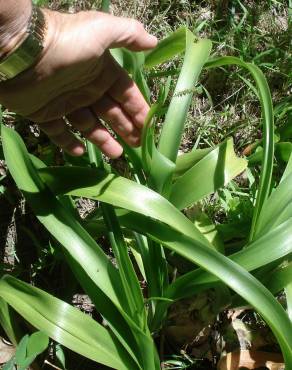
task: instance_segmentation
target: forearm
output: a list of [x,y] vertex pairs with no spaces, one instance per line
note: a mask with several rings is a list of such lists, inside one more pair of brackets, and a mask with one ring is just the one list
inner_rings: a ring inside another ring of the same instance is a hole
[[0,0],[0,58],[7,54],[22,40],[25,35],[29,19],[30,19],[32,5],[30,0]]

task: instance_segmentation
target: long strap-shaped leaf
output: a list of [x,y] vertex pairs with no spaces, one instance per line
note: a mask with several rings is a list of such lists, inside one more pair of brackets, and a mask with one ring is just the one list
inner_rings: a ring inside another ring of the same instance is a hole
[[[92,238],[74,217],[71,212],[60,203],[46,186],[44,185],[31,161],[23,142],[20,137],[15,131],[2,126],[1,131],[6,162],[12,175],[18,186],[22,191],[39,219],[64,247],[67,258],[85,291],[89,288],[90,292],[94,294],[93,284],[97,287],[95,295],[91,295],[93,300],[97,307],[101,309],[101,313],[106,317],[110,315],[109,320],[112,325],[117,328],[125,327],[125,323],[119,321],[119,317],[115,318],[114,311],[107,311],[109,301],[111,301],[123,317],[135,332],[148,343],[150,338],[144,334],[134,321],[127,315],[123,308],[127,303],[121,287],[118,271],[112,264],[105,254]],[[135,349],[124,340],[122,336],[116,328],[116,332],[124,346],[125,346],[135,359],[139,354],[139,350]],[[107,298],[106,303],[102,298],[103,296]]]
[[[252,271],[266,265],[274,262],[292,254],[292,217],[284,223],[249,245],[250,246],[228,257],[248,271]],[[160,328],[162,320],[169,305],[173,301],[199,293],[201,291],[212,287],[219,282],[218,277],[200,268],[181,276],[174,281],[165,292],[164,297],[170,299],[170,302],[165,301],[160,301],[157,307],[153,324],[154,328]],[[180,250],[182,245],[187,244],[191,249],[194,242],[180,233],[173,230],[170,232],[168,226],[137,213],[129,212],[119,209],[118,212],[120,223],[125,227],[131,230],[135,230],[140,233],[143,233],[149,237],[176,251]],[[102,219],[97,218],[89,221],[88,226],[93,232],[96,227],[104,222]]]
[[117,271],[102,250],[97,246],[96,242],[92,239],[75,219],[60,205],[52,194],[47,189],[39,177],[28,156],[22,140],[16,132],[2,125],[1,132],[5,157],[6,162],[13,177],[18,186],[30,203],[41,222],[45,223],[48,229],[69,252],[76,261],[83,265],[86,272],[97,285],[101,285],[102,289],[117,306],[123,306],[119,296],[120,282]]
[[[173,206],[164,198],[145,187],[126,179],[112,175],[101,174],[94,170],[78,168],[52,168],[39,171],[41,176],[56,194],[65,193],[78,196],[82,196],[106,202],[116,206],[132,210],[155,219],[169,225],[169,238],[173,241],[172,228],[183,234],[191,235],[191,229],[188,220]],[[267,289],[256,279],[240,266],[211,248],[207,247],[206,242],[202,243],[199,238],[193,238],[189,244],[182,243],[179,248],[172,248],[179,254],[193,262],[198,264],[215,275],[255,307],[271,327],[281,346],[288,368],[292,368],[292,327],[287,315],[281,306]],[[197,231],[192,224],[193,229],[196,237]],[[97,177],[100,181],[97,184]]]
[[292,173],[291,173],[285,177],[278,186],[273,192],[266,203],[263,207],[258,222],[255,232],[255,238],[261,235],[272,228],[274,228],[278,225],[285,221],[287,218],[292,217],[292,196],[291,192],[292,178]]
[[[284,223],[249,245],[249,248],[245,248],[240,251],[229,256],[228,257],[248,271],[252,271],[266,265],[278,260],[292,253],[292,217]],[[166,246],[167,245],[172,249],[180,249],[180,243],[193,243],[190,239],[186,239],[182,233],[172,230],[171,235],[174,237],[170,238],[169,229],[167,225],[160,223],[148,217],[118,208],[117,213],[121,225],[130,230],[134,230],[140,233],[142,233]],[[196,269],[176,279],[169,287],[165,293],[168,297],[174,300],[190,296],[218,281],[218,277],[202,269]],[[97,217],[85,222],[85,226],[88,231],[94,235],[99,236],[105,232],[104,219]]]
[[262,111],[263,127],[263,147],[264,149],[262,165],[259,187],[254,211],[250,236],[251,241],[253,238],[257,223],[263,206],[269,194],[273,168],[274,144],[274,123],[273,106],[269,87],[265,77],[261,70],[255,65],[250,63],[246,63],[240,59],[235,57],[221,57],[208,61],[204,67],[212,68],[227,65],[238,65],[248,70],[255,80],[258,91]]
[[0,296],[29,322],[34,326],[58,342],[70,349],[90,359],[116,369],[135,369],[136,366],[129,355],[123,348],[119,342],[101,325],[77,309],[45,292],[10,276],[5,276],[0,281]]
[[166,157],[175,163],[185,125],[188,109],[189,109],[194,90],[194,86],[205,63],[211,51],[211,41],[206,39],[196,40],[195,36],[188,30],[186,30],[186,48],[183,66],[172,98],[166,116],[161,133],[158,150]]
[[182,209],[187,207],[193,204],[205,196],[214,192],[219,188],[225,185],[242,172],[244,171],[247,166],[247,160],[235,156],[232,139],[230,138],[214,149],[176,180],[171,189],[171,193],[169,199],[177,208]]

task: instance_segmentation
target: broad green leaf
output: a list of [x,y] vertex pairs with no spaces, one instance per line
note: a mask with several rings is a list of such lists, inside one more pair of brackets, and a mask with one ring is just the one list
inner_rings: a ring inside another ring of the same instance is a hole
[[275,145],[275,154],[276,158],[281,160],[285,162],[289,162],[288,161],[292,152],[292,143],[290,142],[280,142]]
[[99,200],[113,205],[140,213],[166,223],[172,227],[190,236],[208,246],[210,245],[206,238],[200,233],[190,220],[182,216],[181,212],[172,205],[171,203],[154,191],[123,177],[117,176],[113,174],[108,174],[101,170],[81,167],[51,167],[38,170],[40,176],[55,194],[70,194],[76,196],[82,196]]
[[[92,360],[117,369],[123,369],[136,368],[130,357],[116,339],[101,325],[96,322],[92,318],[66,303],[39,289],[10,276],[7,275],[0,280],[0,296],[31,324],[56,341],[70,349]],[[28,340],[28,336],[25,345],[25,354]],[[17,364],[20,360],[16,357]],[[24,355],[21,355],[21,361]]]
[[194,88],[204,64],[209,56],[211,49],[211,43],[209,40],[205,39],[196,40],[195,36],[190,31],[186,30],[186,50],[183,64],[177,83],[176,87],[167,112],[161,133],[158,148],[161,153],[171,161],[176,162],[176,159],[183,132],[188,110],[190,105],[194,90]]
[[[254,241],[245,248],[240,251],[229,256],[229,258],[246,269],[248,271],[252,271],[262,266],[280,259],[292,253],[292,217],[290,219],[265,235]],[[189,295],[196,290],[196,287],[202,284],[209,284],[216,281],[216,277],[200,269],[197,269],[180,277],[170,286],[166,295],[168,297],[174,299],[182,298],[189,291]]]
[[1,132],[6,162],[13,177],[18,186],[29,202],[40,221],[45,224],[46,227],[69,252],[72,256],[83,268],[90,277],[117,306],[120,306],[119,299],[120,291],[120,282],[117,271],[111,263],[104,252],[98,247],[96,243],[66,209],[63,208],[45,186],[39,177],[31,162],[24,145],[18,134],[12,130],[2,126]]
[[[124,308],[133,319],[137,323],[142,330],[146,331],[146,313],[143,298],[138,279],[136,275],[130,258],[128,254],[128,249],[126,244],[114,209],[111,205],[101,205],[105,223],[107,227],[107,231],[113,252],[119,269],[121,280],[127,299],[128,306]],[[91,166],[103,169],[103,165],[102,156],[100,151],[96,146],[87,140],[87,146],[89,154],[89,161]]]
[[[251,243],[248,247],[227,257],[237,263],[248,271],[252,271],[268,264],[274,261],[279,260],[288,255],[292,252],[292,247],[290,235],[292,231],[292,218],[276,229],[267,234],[267,236]],[[136,231],[142,233],[155,240],[159,240],[160,243],[166,245],[171,243],[179,248],[180,243],[187,242],[179,232],[170,232],[173,235],[172,242],[169,237],[169,228],[161,222],[158,226],[156,221],[137,213],[129,212],[122,209],[117,209],[117,213],[120,223],[125,227]],[[175,293],[170,293],[173,299],[183,298],[192,295],[203,288],[213,284],[219,279],[215,276],[201,269],[197,269],[177,278],[173,284],[168,289],[169,292],[173,291]],[[93,218],[86,222],[86,227],[91,233],[95,234],[95,228],[101,228],[104,223],[103,218]],[[278,244],[278,249],[273,246]]]
[[125,297],[120,281],[118,271],[112,264],[106,255],[75,218],[56,198],[43,183],[35,169],[20,137],[15,131],[2,126],[1,131],[6,161],[12,175],[18,186],[22,191],[39,219],[64,247],[63,252],[78,280],[84,289],[90,296],[97,308],[109,323],[113,331],[134,358],[139,354],[139,349],[127,324],[142,338],[151,346],[152,340],[141,332],[134,321],[129,317],[123,309],[126,305]]
[[36,356],[40,354],[46,350],[49,344],[49,339],[47,335],[40,331],[33,333],[29,338],[27,345],[27,357]]
[[267,277],[264,281],[265,286],[274,294],[278,293],[282,290],[288,285],[292,283],[292,262],[288,263],[286,263],[275,270]]
[[260,69],[255,65],[250,63],[246,63],[240,59],[235,57],[222,57],[207,61],[206,65],[207,68],[211,68],[229,65],[237,65],[246,69],[250,72],[255,81],[261,105],[263,125],[263,147],[264,151],[263,155],[261,173],[259,186],[256,201],[253,217],[250,235],[250,240],[253,239],[257,223],[264,204],[269,196],[273,167],[274,145],[274,119],[272,99],[268,84],[264,75]]
[[188,207],[204,197],[214,192],[225,185],[242,172],[244,171],[247,166],[247,162],[245,159],[237,157],[234,152],[233,143],[231,138],[224,142],[205,156],[181,176],[177,180],[173,185],[169,199],[177,208],[182,209]]
[[[283,351],[287,365],[292,366],[292,349],[290,345],[292,341],[292,326],[285,311],[269,291],[256,279],[240,266],[228,258],[222,255],[208,246],[209,244],[203,236],[199,239],[200,234],[191,222],[165,199],[147,188],[124,178],[102,174],[96,170],[80,168],[56,168],[52,169],[43,169],[38,172],[56,194],[61,194],[65,193],[78,196],[82,196],[102,201],[137,212],[160,221],[152,224],[152,229],[159,228],[156,232],[160,233],[159,227],[161,222],[169,225],[167,246],[190,261],[196,263],[216,276],[255,307],[267,322],[276,336]],[[178,246],[177,239],[178,232],[186,240]],[[187,236],[193,234],[193,239]]]
[[289,175],[292,173],[292,154],[291,152],[290,157],[287,164],[284,172],[281,179],[281,182]]
[[[157,113],[161,107],[159,103],[152,106],[148,114],[143,127],[142,136],[142,160],[143,168],[146,174],[147,179],[147,183],[150,188],[163,195],[167,194],[168,195],[171,182],[172,175],[175,167],[174,163],[164,156],[158,151],[155,145],[154,138],[154,131],[153,124],[154,118]],[[159,173],[159,176],[156,175]]]
[[199,149],[192,151],[188,153],[182,154],[177,157],[175,170],[174,175],[174,177],[178,177],[182,175],[202,159],[209,153],[212,151],[212,148],[205,148],[203,149]]
[[158,43],[158,45],[151,51],[146,54],[145,61],[145,67],[150,68],[165,62],[170,59],[176,55],[181,53],[185,50],[186,44],[186,37],[187,29],[183,27],[178,30]]
[[[27,356],[27,346],[29,338],[30,337],[26,334],[21,340],[18,345],[15,354],[15,361],[17,365],[21,365],[25,360]],[[1,291],[1,284],[0,286],[0,293]],[[2,294],[2,298],[6,299],[4,298]]]
[[[222,253],[224,253],[224,244],[216,227],[216,226],[207,215],[206,213],[202,212],[198,212],[195,217],[193,221],[195,225],[198,229],[207,239],[213,247],[217,250]],[[188,216],[189,218],[189,214],[188,212]]]
[[292,173],[291,173],[285,177],[278,186],[273,192],[264,206],[260,215],[255,232],[255,237],[262,235],[271,229],[282,223],[292,216],[292,206],[291,202],[292,198],[291,188],[292,180]]

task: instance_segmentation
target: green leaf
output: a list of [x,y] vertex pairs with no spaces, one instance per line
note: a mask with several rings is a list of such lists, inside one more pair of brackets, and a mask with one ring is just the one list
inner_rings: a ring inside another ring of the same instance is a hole
[[193,204],[207,195],[212,193],[230,182],[235,177],[245,170],[247,166],[247,162],[244,158],[239,158],[235,155],[233,145],[233,140],[230,138],[211,151],[181,176],[177,180],[173,185],[169,199],[177,208],[182,209],[187,207]]
[[12,313],[7,304],[0,296],[0,323],[2,327],[7,335],[10,341],[16,346],[18,341],[17,339],[19,335],[16,325],[16,321],[14,317],[13,318]]
[[286,263],[281,265],[280,267],[270,273],[268,277],[265,278],[264,283],[267,288],[274,294],[278,293],[282,290],[288,285],[292,284],[292,262],[288,263]]
[[288,315],[290,319],[291,323],[292,321],[292,281],[290,281],[285,287],[285,292],[287,305],[287,309]]
[[287,164],[285,170],[283,174],[280,182],[281,182],[292,173],[292,153],[291,153]]
[[183,64],[174,93],[169,106],[161,133],[158,148],[161,154],[162,154],[175,163],[183,132],[187,114],[191,101],[195,85],[198,79],[200,73],[210,53],[212,44],[210,40],[203,39],[197,40],[191,32],[187,30],[186,33],[186,50]]
[[235,57],[222,57],[207,61],[206,65],[207,68],[211,68],[229,65],[237,65],[246,69],[250,72],[255,81],[261,105],[263,125],[263,150],[264,148],[260,180],[252,222],[252,225],[250,235],[250,240],[253,239],[257,223],[264,204],[269,196],[273,167],[274,145],[274,119],[272,99],[268,84],[264,75],[260,69],[255,65],[250,63],[246,63],[240,59]]
[[[139,352],[131,332],[125,321],[126,320],[133,330],[137,330],[139,335],[143,337],[134,321],[133,322],[122,308],[126,305],[125,298],[121,285],[118,271],[96,243],[82,227],[71,212],[59,202],[41,180],[21,139],[15,131],[2,126],[1,130],[6,162],[12,175],[18,186],[23,193],[39,219],[64,247],[63,252],[79,282],[90,296],[97,308],[106,319],[114,332],[127,350],[135,359]],[[150,340],[147,336],[144,340]]]
[[162,63],[170,59],[176,55],[181,53],[185,50],[186,44],[186,37],[187,29],[184,27],[178,30],[162,40],[158,44],[155,48],[146,54],[145,61],[145,67],[150,68]]
[[197,149],[188,153],[182,154],[178,156],[176,162],[176,166],[174,174],[174,177],[178,177],[182,175],[202,159],[209,153],[211,152],[213,148],[209,147],[211,148]]
[[[18,345],[15,354],[15,361],[17,365],[21,365],[25,360],[27,356],[27,346],[29,338],[28,334],[27,336],[26,334],[21,340]],[[0,286],[0,293],[1,291],[1,284]],[[4,298],[5,299],[6,298],[1,295],[3,299]]]
[[[292,228],[292,218],[278,228],[272,231],[265,236],[251,243],[248,248],[244,248],[240,251],[227,257],[232,260],[244,268],[248,271],[253,271],[272,262],[279,260],[288,255],[292,252],[291,236]],[[126,211],[122,209],[117,209],[117,213],[121,225],[129,229],[135,230],[140,233],[143,233],[149,237],[157,240],[164,245],[169,245],[173,244],[180,248],[180,243],[189,243],[179,232],[172,231],[171,235],[168,226],[161,223],[157,225],[157,222],[140,214]],[[208,288],[218,281],[218,278],[214,275],[201,269],[197,269],[177,278],[169,287],[166,294],[174,300],[190,296],[202,290]],[[86,223],[88,230],[94,233],[95,227],[100,227],[105,222],[100,218],[93,218]],[[174,236],[170,241],[170,235]],[[280,246],[277,248],[273,247],[276,245]]]
[[61,365],[63,369],[64,370],[66,369],[66,361],[65,354],[61,345],[59,344],[58,343],[55,347],[55,351],[56,357]]
[[[284,310],[269,291],[256,279],[240,266],[231,260],[209,247],[209,243],[197,230],[194,225],[164,198],[143,186],[121,177],[103,174],[96,170],[80,168],[56,168],[52,169],[43,169],[38,172],[50,187],[57,194],[65,193],[77,196],[82,196],[102,201],[137,212],[160,221],[152,224],[153,229],[158,228],[156,233],[160,233],[160,222],[168,224],[168,239],[167,246],[190,261],[198,264],[216,276],[255,307],[267,322],[276,336],[283,351],[287,365],[292,366],[292,349],[290,345],[292,341],[292,326]],[[182,237],[186,238],[183,243],[177,243],[177,230]],[[146,224],[143,230],[147,230]]]
[[258,220],[257,226],[255,232],[255,238],[260,237],[258,236],[265,234],[269,230],[274,229],[278,225],[282,223],[292,216],[292,206],[291,202],[292,198],[291,190],[292,178],[292,172],[281,181],[281,182],[268,199],[268,202],[263,206],[262,211]]
[[[224,244],[217,229],[215,225],[211,220],[206,213],[196,210],[195,214],[193,219],[192,219],[195,225],[198,229],[207,239],[213,247],[217,250],[222,253],[224,253]],[[188,211],[188,216],[190,219],[190,215]]]
[[276,158],[281,160],[285,162],[289,162],[288,161],[292,152],[292,143],[290,142],[280,142],[275,145],[275,154]]
[[46,350],[49,344],[49,338],[47,335],[40,331],[33,333],[29,338],[27,345],[27,357],[35,356],[35,357],[40,354]]
[[[96,322],[91,318],[75,308],[39,289],[10,276],[6,275],[0,281],[0,296],[31,324],[56,341],[70,349],[92,360],[117,369],[123,369],[136,368],[129,356],[116,339],[101,325]],[[26,357],[26,350],[28,342],[28,336],[26,336],[18,347],[16,355],[16,362],[20,364]]]
[[136,183],[128,179],[112,174],[108,174],[101,170],[81,167],[51,167],[38,170],[40,176],[55,194],[70,194],[76,196],[82,196],[95,199],[143,214],[166,223],[175,229],[182,231],[195,239],[208,246],[210,245],[206,238],[200,233],[190,220],[182,216],[181,212],[177,209],[168,201],[157,193],[142,185]]
[[[292,253],[292,218],[260,238],[254,241],[245,248],[240,251],[229,256],[229,258],[246,269],[248,271],[252,271],[284,257]],[[202,285],[210,286],[210,283],[217,281],[216,277],[200,269],[197,269],[180,277],[170,286],[166,295],[168,297],[174,299],[182,298],[195,292]]]

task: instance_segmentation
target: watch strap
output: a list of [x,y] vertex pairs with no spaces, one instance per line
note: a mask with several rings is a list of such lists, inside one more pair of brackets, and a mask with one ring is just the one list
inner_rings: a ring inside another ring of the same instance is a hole
[[44,15],[40,8],[36,7],[32,7],[32,13],[29,24],[27,30],[27,35],[23,41],[9,54],[2,60],[0,60],[0,82],[2,82],[11,79],[27,69],[33,65],[36,61],[38,57],[43,49],[43,42],[45,34],[46,24]]

